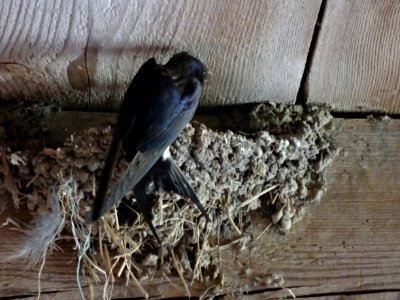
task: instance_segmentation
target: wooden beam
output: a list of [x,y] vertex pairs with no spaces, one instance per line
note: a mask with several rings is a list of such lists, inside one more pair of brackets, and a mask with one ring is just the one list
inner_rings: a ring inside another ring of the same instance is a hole
[[0,27],[3,31],[0,35],[0,100],[24,100],[60,103],[63,107],[78,108],[115,109],[132,78],[142,63],[154,55],[159,62],[164,63],[173,53],[184,50],[198,56],[208,67],[212,74],[208,82],[201,102],[201,106],[229,105],[247,102],[260,102],[271,100],[282,102],[293,102],[296,98],[321,0],[308,1],[230,0],[110,1],[106,0],[88,1],[2,1],[0,5]]
[[[258,240],[254,240],[244,249],[234,247],[220,251],[225,275],[223,281],[227,289],[221,289],[218,282],[195,283],[189,286],[192,296],[200,296],[208,287],[221,293],[253,291],[253,295],[241,296],[245,299],[276,299],[293,293],[298,296],[309,297],[321,295],[321,299],[337,299],[341,296],[351,294],[350,299],[396,299],[400,291],[400,217],[400,189],[398,182],[400,171],[400,120],[386,120],[336,119],[333,135],[342,150],[341,155],[327,172],[329,188],[325,197],[308,210],[302,221],[294,225],[289,233],[283,236],[273,232],[267,232]],[[43,299],[79,298],[75,274],[76,260],[72,252],[72,243],[60,243],[62,250],[48,257],[41,278],[41,289],[44,294]],[[24,261],[0,265],[0,297],[33,296],[37,291],[37,270],[27,270]],[[152,298],[185,297],[185,290],[178,277],[170,275],[172,284],[165,278],[141,281],[142,285]],[[15,249],[21,236],[7,227],[0,227],[0,257],[4,257]],[[142,295],[134,284],[127,286],[122,282],[117,282],[113,292],[115,298],[138,297]],[[26,221],[30,218],[26,213],[9,209],[0,216],[0,225],[11,215]],[[266,227],[266,219],[254,218],[253,236],[257,237]],[[94,286],[95,300],[102,292],[101,286]],[[89,287],[84,287],[85,294],[89,296]],[[276,282],[276,287],[271,289],[271,282]],[[377,298],[371,297],[372,293],[376,293]]]
[[353,112],[383,112],[393,114],[400,114],[400,57],[399,53],[400,35],[400,2],[391,0],[373,1],[354,1],[339,0],[335,1],[327,1],[325,13],[322,22],[318,41],[313,60],[308,82],[309,98],[309,103],[331,103],[336,111]]

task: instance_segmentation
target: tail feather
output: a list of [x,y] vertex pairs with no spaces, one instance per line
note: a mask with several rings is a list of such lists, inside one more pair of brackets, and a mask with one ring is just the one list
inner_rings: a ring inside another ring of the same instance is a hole
[[134,191],[135,196],[138,207],[150,229],[156,238],[160,245],[161,244],[161,240],[157,233],[157,232],[152,222],[153,217],[151,204],[153,203],[154,194],[147,194],[146,191],[146,186],[148,183],[147,178],[145,177],[135,186]]
[[156,167],[160,170],[156,174],[155,178],[162,186],[163,190],[174,192],[180,195],[185,196],[193,201],[207,220],[210,221],[207,213],[201,203],[195,192],[188,181],[183,173],[172,158],[169,157],[165,159],[159,159],[155,167]]
[[98,190],[97,188],[96,198],[94,202],[92,212],[86,218],[87,223],[91,223],[101,217],[104,210],[105,199],[110,181],[115,167],[118,156],[121,146],[121,140],[115,136],[114,136],[108,152],[107,158],[98,184]]

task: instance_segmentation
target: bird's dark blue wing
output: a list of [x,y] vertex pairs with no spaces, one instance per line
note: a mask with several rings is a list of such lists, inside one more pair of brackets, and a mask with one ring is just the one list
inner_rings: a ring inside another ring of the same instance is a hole
[[190,121],[193,117],[194,113],[197,108],[200,96],[201,88],[201,84],[195,78],[190,81],[186,80],[185,85],[186,90],[190,86],[190,93],[188,93],[179,86],[179,83],[175,83],[170,80],[165,82],[165,93],[160,93],[159,97],[164,98],[166,94],[169,100],[160,99],[156,108],[150,112],[151,118],[137,145],[137,149],[142,152],[150,151],[160,147],[165,149],[165,145],[169,146]]
[[[154,86],[152,78],[158,71],[159,66],[153,57],[143,64],[133,79],[126,92],[118,113],[117,122],[115,128],[115,134],[120,140],[126,139],[134,127],[138,127],[137,122],[137,117],[146,113],[147,108],[150,104],[147,98],[148,97],[147,92]],[[138,137],[132,136],[130,138],[136,138]],[[136,141],[132,141],[132,143],[136,143]]]
[[[166,149],[176,138],[193,116],[195,109],[197,108],[200,92],[195,91],[193,98],[187,99],[178,98],[174,99],[175,95],[171,96],[171,88],[164,91],[179,104],[178,101],[192,101],[192,106],[182,105],[180,109],[170,110],[168,104],[154,115],[163,120],[155,125],[150,123],[142,128],[147,128],[142,134],[137,147],[137,151],[124,174],[119,178],[117,182],[110,190],[103,202],[100,213],[100,216],[110,209],[113,205],[134,188],[161,156]],[[163,89],[160,89],[159,99],[163,100]],[[141,123],[137,122],[133,128],[135,129],[136,125]],[[162,102],[160,107],[163,107]]]
[[93,222],[101,216],[105,210],[105,201],[104,201],[116,162],[123,141],[129,133],[132,127],[134,127],[137,117],[141,110],[140,103],[140,96],[146,93],[145,91],[149,85],[149,78],[151,78],[151,74],[154,73],[158,66],[153,58],[142,65],[138,72],[132,81],[125,95],[118,114],[117,123],[115,127],[113,138],[108,152],[104,168],[103,168],[98,187],[93,207],[92,213],[87,216],[87,222]]

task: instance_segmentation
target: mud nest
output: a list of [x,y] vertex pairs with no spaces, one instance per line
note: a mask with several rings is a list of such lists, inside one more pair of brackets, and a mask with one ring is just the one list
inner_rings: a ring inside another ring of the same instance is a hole
[[[244,112],[226,113],[218,119],[231,130],[219,131],[210,129],[202,123],[194,122],[188,125],[171,147],[171,154],[193,187],[212,220],[208,223],[195,206],[178,195],[160,192],[153,206],[154,223],[163,243],[159,245],[135,207],[134,194],[128,195],[103,218],[92,226],[85,225],[84,217],[90,208],[112,136],[112,127],[96,127],[76,132],[69,136],[60,148],[46,148],[39,153],[25,149],[18,151],[17,145],[8,143],[7,136],[10,127],[3,115],[0,130],[2,141],[1,185],[11,195],[16,206],[23,201],[36,216],[30,228],[26,244],[16,256],[24,256],[35,264],[53,244],[56,238],[73,237],[77,254],[79,271],[89,280],[97,280],[104,276],[108,282],[115,274],[136,280],[176,272],[187,280],[213,280],[222,275],[219,265],[218,248],[236,241],[243,244],[254,238],[250,229],[252,222],[250,211],[258,211],[276,231],[286,233],[301,218],[309,205],[318,201],[326,190],[325,170],[339,153],[329,134],[332,118],[327,107],[310,106],[306,107],[275,104],[262,104]],[[128,165],[121,155],[114,177],[115,181]],[[50,110],[43,113],[33,110],[38,117],[46,117]],[[40,236],[33,234],[34,230],[46,232]]]

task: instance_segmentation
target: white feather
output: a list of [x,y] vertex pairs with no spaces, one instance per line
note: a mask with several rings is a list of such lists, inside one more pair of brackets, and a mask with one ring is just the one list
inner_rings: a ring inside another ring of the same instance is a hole
[[50,212],[46,214],[40,215],[31,222],[28,229],[24,231],[27,237],[20,245],[16,245],[15,253],[3,259],[6,261],[12,261],[20,259],[26,259],[28,267],[32,267],[40,262],[44,259],[47,252],[54,242],[54,240],[61,230],[62,228],[63,219],[60,212],[60,204],[56,192],[52,192],[49,196]]

